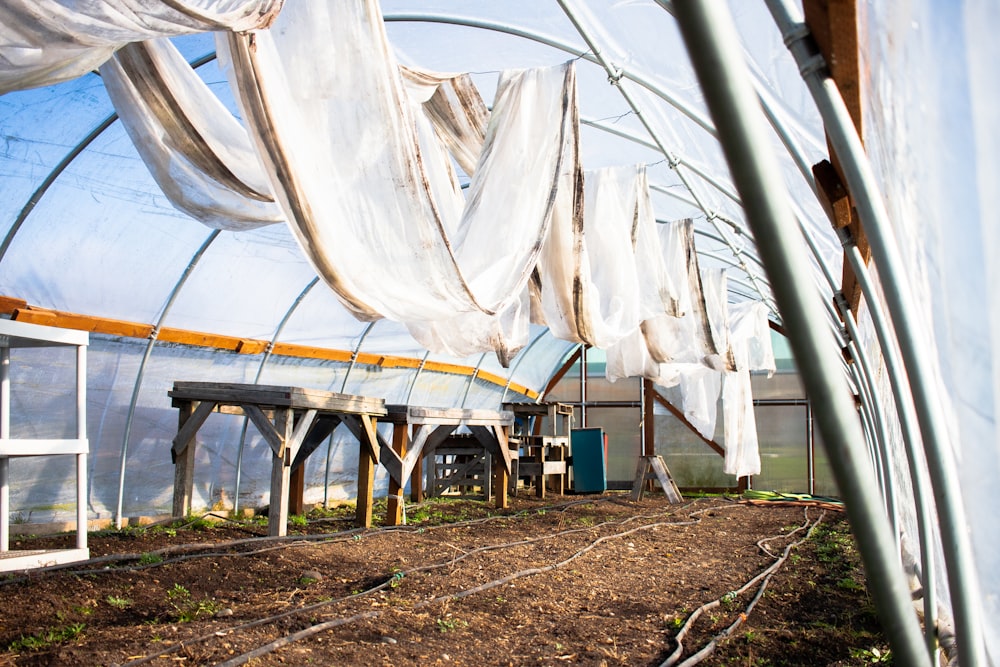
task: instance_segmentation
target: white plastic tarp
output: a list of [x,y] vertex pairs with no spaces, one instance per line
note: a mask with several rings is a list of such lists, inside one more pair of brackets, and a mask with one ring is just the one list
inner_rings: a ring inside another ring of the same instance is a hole
[[229,30],[244,31],[262,27],[270,23],[281,9],[283,0],[173,0],[169,2],[150,2],[146,0],[84,0],[73,2],[62,0],[5,0],[0,5],[0,95],[9,91],[47,85],[75,78],[100,66],[119,48],[127,43],[196,32]]
[[[343,303],[360,319],[388,318],[417,325],[455,318],[456,314],[473,313],[473,322],[464,322],[458,344],[476,334],[472,326],[521,300],[548,224],[556,177],[563,167],[564,145],[576,137],[573,65],[504,72],[501,76],[484,144],[466,202],[437,200],[448,188],[433,187],[431,180],[444,172],[425,163],[440,154],[423,155],[420,147],[429,137],[417,135],[417,124],[388,44],[377,5],[371,1],[357,6],[293,5],[286,7],[272,28],[249,36],[231,35],[227,42],[234,84],[244,116],[286,215],[318,274],[334,289]],[[492,326],[474,336],[485,343],[495,340],[498,326]],[[447,221],[459,211],[462,218],[453,225]]]

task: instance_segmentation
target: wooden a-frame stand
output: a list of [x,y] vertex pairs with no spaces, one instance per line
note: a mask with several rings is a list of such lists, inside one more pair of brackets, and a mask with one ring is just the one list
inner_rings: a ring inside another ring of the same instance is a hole
[[630,498],[635,502],[641,499],[648,481],[654,480],[658,481],[670,503],[682,503],[682,497],[667,468],[662,456],[639,456],[636,474]]

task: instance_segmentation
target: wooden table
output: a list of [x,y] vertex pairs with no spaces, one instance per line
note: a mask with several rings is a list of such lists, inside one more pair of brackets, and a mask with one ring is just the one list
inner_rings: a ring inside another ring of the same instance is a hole
[[387,469],[390,479],[388,494],[387,525],[398,525],[402,519],[402,490],[408,478],[411,482],[411,493],[415,502],[423,501],[423,478],[421,464],[424,457],[428,456],[458,428],[465,425],[477,440],[492,456],[496,506],[503,509],[508,506],[507,486],[512,466],[518,455],[517,449],[511,451],[509,443],[509,430],[515,420],[512,412],[477,409],[439,408],[399,405],[388,405],[386,419],[394,424],[391,444],[380,440],[381,463]]
[[[300,504],[305,460],[340,423],[344,423],[360,441],[362,450],[359,459],[358,494],[356,518],[359,525],[371,526],[374,461],[379,459],[379,444],[376,429],[377,418],[387,415],[384,400],[289,386],[178,381],[168,393],[179,412],[178,433],[174,439],[171,452],[175,467],[175,477],[172,513],[179,518],[190,513],[197,432],[212,412],[244,415],[252,421],[270,447],[273,455],[270,491],[269,536],[286,535],[290,491],[296,494]],[[292,483],[293,469],[297,482]]]

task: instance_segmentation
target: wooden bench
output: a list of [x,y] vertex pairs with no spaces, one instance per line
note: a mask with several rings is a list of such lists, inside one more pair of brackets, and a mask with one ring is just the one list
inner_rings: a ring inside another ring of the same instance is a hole
[[[270,447],[273,455],[270,491],[269,536],[286,535],[290,494],[301,505],[305,459],[343,422],[359,440],[360,447],[356,520],[360,526],[371,526],[374,467],[380,457],[376,427],[377,419],[386,415],[385,400],[296,387],[249,384],[177,381],[168,393],[179,412],[178,432],[173,441],[171,453],[175,466],[175,476],[172,512],[175,517],[186,516],[191,510],[197,432],[213,412],[243,415],[251,420]],[[292,481],[293,470],[296,474],[295,485]]]
[[381,463],[388,470],[390,479],[388,495],[387,525],[398,525],[402,520],[402,491],[408,478],[411,483],[411,497],[414,502],[422,502],[425,492],[423,479],[422,460],[427,457],[459,427],[467,427],[480,445],[490,453],[493,463],[493,487],[496,492],[496,508],[507,508],[509,503],[507,493],[508,480],[518,453],[509,446],[509,430],[515,420],[512,412],[505,411],[453,408],[436,408],[401,405],[388,405],[386,419],[394,424],[391,444],[380,440]]

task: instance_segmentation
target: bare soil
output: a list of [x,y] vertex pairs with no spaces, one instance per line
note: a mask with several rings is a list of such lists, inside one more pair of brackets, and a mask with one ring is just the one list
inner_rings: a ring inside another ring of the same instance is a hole
[[[503,512],[479,500],[438,500],[408,508],[408,526],[352,530],[350,507],[293,518],[288,539],[267,538],[264,520],[210,521],[205,519],[90,534],[91,562],[9,575],[0,581],[0,664],[21,665],[477,665],[654,665],[683,660],[709,646],[703,665],[856,665],[891,662],[843,512],[809,506],[748,503],[726,498],[691,499],[673,506],[659,493],[633,503],[626,495],[611,493],[595,496],[551,496],[543,501],[520,493]],[[70,535],[51,538],[20,538],[12,548],[71,547]],[[772,576],[759,576],[778,562]]]

